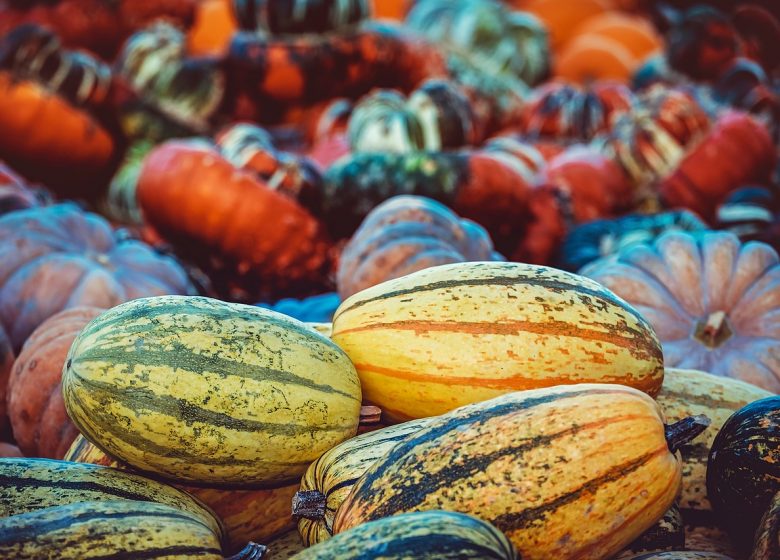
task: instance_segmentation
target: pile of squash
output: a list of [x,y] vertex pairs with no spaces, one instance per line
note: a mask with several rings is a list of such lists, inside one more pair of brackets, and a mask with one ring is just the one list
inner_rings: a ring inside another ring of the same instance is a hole
[[780,147],[780,15],[773,3],[618,0],[170,0],[155,3],[97,0],[0,1],[0,461],[0,558],[287,559],[639,559],[770,560],[780,558]]

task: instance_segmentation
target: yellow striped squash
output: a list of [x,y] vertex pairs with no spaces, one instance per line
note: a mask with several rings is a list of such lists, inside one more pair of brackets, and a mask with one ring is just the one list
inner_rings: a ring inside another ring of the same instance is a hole
[[706,489],[706,470],[708,458],[713,441],[727,419],[735,412],[749,403],[772,395],[770,392],[745,382],[698,371],[667,368],[662,388],[656,398],[668,423],[674,422],[689,416],[703,414],[710,418],[712,424],[704,434],[693,442],[685,445],[680,450],[683,461],[683,479],[680,506],[684,518],[689,521],[706,522],[706,514],[696,513],[703,511],[712,511]]
[[49,558],[61,560],[83,560],[96,559],[129,560],[180,559],[219,560],[223,558],[218,537],[200,517],[185,511],[161,504],[125,500],[121,501],[80,502],[48,508],[0,519],[0,558],[19,560],[39,560]]
[[325,336],[330,337],[332,332],[332,323],[328,322],[327,323],[315,322],[306,322],[305,324],[314,330]]
[[[512,540],[525,560],[542,559],[607,558],[621,550],[660,518],[672,506],[681,484],[681,466],[678,458],[670,449],[660,409],[649,395],[630,387],[611,384],[580,384],[511,393],[494,399],[462,407],[439,417],[395,446],[360,478],[337,512],[333,528],[337,534],[366,522],[402,512],[442,509],[472,514],[492,523]],[[683,441],[693,435],[685,430]],[[680,424],[667,433],[677,433]]]
[[167,296],[135,300],[112,308],[89,323],[73,342],[63,371],[62,388],[68,413],[81,432],[104,451],[137,469],[181,482],[233,486],[271,486],[298,480],[306,468],[318,455],[356,433],[361,402],[359,379],[348,357],[333,342],[294,319],[272,311],[200,297]]
[[309,466],[302,479],[300,489],[293,504],[293,515],[299,515],[298,529],[305,545],[310,546],[327,539],[332,535],[333,522],[337,509],[346,497],[354,484],[366,470],[402,440],[428,424],[428,419],[420,419],[366,433],[345,441],[325,453]]
[[[188,486],[172,483],[172,485],[194,496],[208,506],[222,522],[226,535],[225,547],[232,552],[242,547],[249,541],[263,542],[289,529],[294,529],[295,523],[290,514],[290,505],[293,497],[299,489],[298,482],[277,488],[266,488],[245,490]],[[130,467],[111,458],[80,434],[73,443],[65,456],[65,460],[109,466],[130,471]]]
[[663,377],[661,346],[651,326],[631,306],[594,281],[567,272],[534,265],[499,262],[473,262],[437,266],[380,284],[353,295],[342,303],[334,315],[332,339],[352,358],[360,376],[364,397],[396,420],[438,415],[468,403],[489,399],[507,392],[576,383],[616,383],[632,386],[654,395],[660,388]]
[[48,459],[28,458],[2,458],[0,462],[0,518],[17,515],[55,506],[87,501],[112,501],[123,500],[146,501],[164,504],[199,517],[222,540],[223,529],[212,511],[190,495],[172,486],[111,467]]
[[676,502],[660,519],[618,554],[613,560],[628,560],[640,553],[670,551],[684,547],[685,541],[684,523]]
[[263,560],[287,560],[306,548],[297,530],[294,529],[266,543],[268,550],[265,556],[262,556]]
[[397,515],[366,523],[309,548],[292,557],[296,560],[359,560],[380,558],[384,560],[443,560],[450,559],[517,560],[517,552],[506,536],[485,521],[472,516],[450,511],[427,511]]

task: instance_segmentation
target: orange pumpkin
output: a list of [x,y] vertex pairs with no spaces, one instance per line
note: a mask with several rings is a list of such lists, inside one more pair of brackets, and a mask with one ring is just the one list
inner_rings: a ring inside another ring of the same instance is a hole
[[138,202],[147,222],[168,240],[192,253],[195,258],[208,259],[210,252],[225,260],[237,278],[254,292],[247,297],[262,297],[263,291],[292,290],[321,282],[328,270],[330,243],[319,221],[293,199],[270,188],[255,177],[254,173],[237,168],[209,145],[192,141],[170,141],[159,146],[148,155],[139,174],[137,192]]
[[595,34],[584,34],[576,37],[562,47],[558,56],[554,59],[553,70],[553,75],[558,78],[581,84],[587,84],[601,80],[613,80],[628,84],[640,62],[632,53],[630,49],[617,40],[609,37]]
[[563,45],[572,38],[573,33],[580,24],[590,18],[608,11],[611,7],[608,0],[512,0],[512,5],[519,10],[530,12],[542,20],[550,32],[551,44],[554,51],[558,52]]
[[14,364],[8,383],[7,395],[8,413],[16,442],[25,456],[62,459],[79,432],[67,415],[61,391],[62,372],[68,351],[76,336],[86,324],[101,313],[103,309],[92,307],[75,307],[54,315],[41,324],[26,341]]
[[221,55],[225,54],[228,50],[231,37],[238,29],[233,10],[231,0],[203,0],[197,4],[193,25],[187,35],[187,42],[189,53],[194,56]]
[[617,41],[637,60],[641,60],[662,49],[662,40],[650,22],[642,17],[615,11],[609,11],[587,19],[574,30],[573,34],[576,38],[585,35],[595,35]]
[[774,392],[780,391],[780,257],[770,246],[759,242],[740,243],[737,237],[730,233],[705,231],[695,233],[673,232],[664,234],[651,245],[639,245],[622,252],[614,259],[596,262],[585,267],[581,273],[601,283],[634,306],[652,325],[662,343],[665,366],[701,370],[718,375],[737,378]]

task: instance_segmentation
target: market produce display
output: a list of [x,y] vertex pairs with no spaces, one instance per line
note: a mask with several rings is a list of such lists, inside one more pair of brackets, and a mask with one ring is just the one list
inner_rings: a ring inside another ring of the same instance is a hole
[[411,560],[415,559],[776,560],[780,557],[780,13],[774,0],[0,0],[0,558],[23,559]]

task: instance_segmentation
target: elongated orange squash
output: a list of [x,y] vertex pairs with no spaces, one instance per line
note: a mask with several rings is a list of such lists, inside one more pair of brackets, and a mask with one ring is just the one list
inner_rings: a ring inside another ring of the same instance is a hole
[[336,534],[361,524],[398,513],[441,509],[471,514],[493,524],[510,538],[524,559],[610,558],[657,521],[673,503],[681,485],[681,465],[675,449],[699,433],[707,422],[693,417],[665,427],[661,410],[649,395],[627,386],[610,384],[581,384],[517,392],[461,408],[432,420],[426,427],[406,438],[364,473],[340,507],[333,525]]
[[346,299],[335,313],[331,338],[347,353],[359,372],[364,399],[381,407],[389,419],[400,420],[437,415],[469,403],[490,399],[506,392],[577,383],[616,383],[632,386],[654,396],[664,380],[661,347],[652,327],[636,310],[601,285],[580,276],[550,268],[519,263],[473,262],[433,267],[371,287]]

